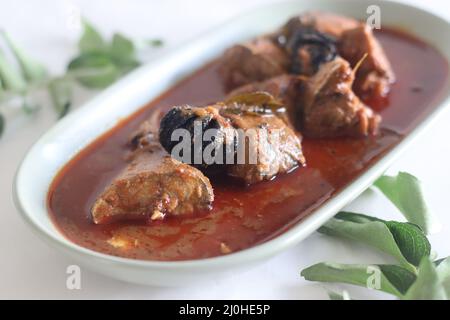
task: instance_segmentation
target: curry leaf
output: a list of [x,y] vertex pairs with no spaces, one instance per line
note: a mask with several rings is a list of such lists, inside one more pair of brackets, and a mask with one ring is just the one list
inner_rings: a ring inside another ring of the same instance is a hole
[[413,224],[409,223],[405,223],[393,221],[387,221],[386,224],[393,236],[403,255],[409,262],[415,266],[419,266],[421,260],[425,257],[429,257],[431,250],[431,246],[428,240],[422,230],[417,226]]
[[447,299],[450,299],[450,277],[448,277],[442,280],[442,285],[446,295]]
[[139,66],[140,64],[136,57],[136,51],[134,43],[130,39],[119,33],[114,34],[111,42],[105,41],[100,34],[91,24],[84,22],[84,31],[79,44],[80,51],[80,55],[71,60],[68,66],[69,74],[84,86],[90,88],[103,88],[111,84],[115,81],[122,75]]
[[411,174],[403,172],[399,172],[397,176],[381,176],[374,184],[400,211],[405,216],[407,220],[419,226],[427,233],[430,231],[431,219],[429,211],[424,199],[420,181]]
[[371,246],[396,258],[400,263],[410,270],[414,270],[401,252],[395,240],[386,224],[376,221],[361,223],[357,223],[333,218],[320,228],[319,232],[332,236],[338,236],[361,242]]
[[64,79],[56,79],[48,83],[48,91],[52,101],[55,109],[58,114],[58,117],[61,118],[65,116],[69,111],[71,106],[72,90],[71,84],[68,80]]
[[[17,61],[9,61],[0,49],[0,100],[14,98],[20,98],[22,102],[22,110],[26,113],[31,113],[38,109],[28,97],[34,88],[46,86],[55,109],[58,113],[59,117],[63,117],[69,110],[71,105],[72,88],[73,80],[88,88],[103,88],[114,82],[122,75],[135,68],[140,64],[136,57],[136,49],[134,44],[130,39],[119,33],[114,34],[111,41],[106,41],[93,25],[84,20],[82,34],[78,43],[79,55],[72,59],[68,65],[66,75],[53,78],[48,77],[46,69],[27,54],[13,41],[9,35],[0,30],[1,35]],[[160,40],[156,39],[148,43],[156,47],[164,43]],[[4,117],[0,114],[0,128],[2,132],[5,124]],[[16,68],[16,62],[20,69]]]
[[155,47],[159,47],[163,45],[164,44],[163,40],[159,39],[151,39],[146,42],[151,46]]
[[349,294],[346,290],[343,290],[342,293],[340,293],[330,290],[326,290],[328,291],[328,295],[331,301],[332,300],[351,300],[351,298]]
[[120,63],[123,61],[127,62],[134,59],[135,55],[135,49],[134,45],[132,41],[121,34],[116,32],[113,37],[111,45],[110,52],[113,58]]
[[435,261],[434,262],[435,266],[437,267],[442,263],[447,261],[447,259],[450,259],[450,257],[446,257],[448,258],[442,258]]
[[416,275],[404,268],[400,267],[396,265],[379,265],[379,267],[384,276],[404,295],[414,282],[416,279]]
[[113,37],[109,52],[113,61],[122,74],[124,74],[137,67],[141,64],[139,62],[136,58],[136,55],[134,43],[130,39],[119,33],[115,33]]
[[104,40],[98,31],[87,21],[83,21],[83,33],[80,39],[78,44],[80,52],[83,53],[98,51],[102,51],[106,49],[106,44]]
[[358,213],[349,212],[345,211],[342,211],[337,214],[336,214],[335,218],[342,220],[359,223],[373,222],[375,221],[382,222],[386,222],[383,220],[375,217],[362,214]]
[[3,36],[14,55],[20,66],[22,70],[23,76],[30,82],[36,82],[41,81],[46,78],[47,72],[44,66],[28,56],[20,47],[19,48],[6,32],[2,31]]
[[140,65],[140,62],[135,59],[131,59],[127,61],[121,61],[121,62],[117,64],[117,67],[120,71],[122,75],[123,75],[136,68]]
[[450,257],[446,257],[448,258],[444,258],[437,261],[435,261],[436,270],[439,278],[442,283],[444,289],[448,298],[450,298]]
[[445,278],[450,277],[450,257],[446,257],[438,260],[434,262],[435,265],[438,273],[439,275],[442,279]]
[[364,243],[392,256],[398,260],[403,267],[415,273],[415,266],[418,266],[422,258],[430,255],[431,247],[426,237],[418,227],[412,224],[390,221],[386,221],[360,214],[347,212],[341,212],[321,227],[319,232],[332,236],[337,236],[346,238]]
[[419,271],[417,279],[414,283],[409,289],[403,299],[410,300],[447,300],[447,295],[444,288],[443,283],[439,276],[435,266],[427,256],[421,262],[419,267]]
[[76,58],[69,63],[68,68],[69,73],[83,85],[89,88],[103,88],[114,82],[120,75],[119,71],[111,57],[107,54],[94,52],[92,53],[85,53]]
[[401,297],[405,292],[405,288],[409,287],[415,280],[415,275],[406,269],[393,265],[356,265],[329,263],[324,262],[316,264],[305,269],[300,273],[306,280],[322,282],[337,282],[355,285],[375,289]]
[[0,51],[0,80],[4,88],[4,89],[13,91],[21,93],[25,90],[27,86],[25,80],[22,75],[19,71],[15,69],[13,65],[7,61],[6,57],[2,51]]

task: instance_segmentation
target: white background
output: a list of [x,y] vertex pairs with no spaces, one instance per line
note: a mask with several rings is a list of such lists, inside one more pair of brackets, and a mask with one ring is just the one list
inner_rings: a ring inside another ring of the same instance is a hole
[[[205,286],[171,289],[140,286],[124,283],[82,269],[82,290],[66,290],[66,267],[73,262],[47,246],[36,238],[21,220],[12,202],[11,189],[13,177],[20,161],[33,142],[56,121],[50,105],[46,105],[37,115],[31,117],[9,112],[7,130],[0,142],[0,298],[46,298],[77,299],[81,298],[120,299],[292,299],[323,299],[328,297],[320,285],[305,282],[299,275],[300,269],[321,261],[332,261],[346,263],[375,263],[390,262],[389,258],[373,252],[362,246],[316,234],[311,236],[300,244],[244,274],[237,274],[231,278],[217,279]],[[157,1],[117,0],[77,0],[14,1],[0,0],[0,28],[8,31],[26,50],[48,66],[53,73],[62,73],[69,57],[76,53],[76,43],[80,31],[73,22],[78,13],[99,27],[106,36],[118,30],[137,39],[164,38],[167,49],[195,36],[248,9],[274,1],[258,0],[196,0],[192,1],[174,0]],[[389,172],[394,173],[400,170],[413,173],[423,181],[431,205],[442,226],[441,231],[431,236],[432,245],[440,257],[450,255],[450,207],[449,202],[450,180],[450,127],[450,110],[398,160]],[[380,195],[372,190],[368,190],[349,207],[354,210],[392,219],[402,219],[395,209]],[[409,1],[429,9],[450,19],[450,4],[446,1],[418,1]],[[347,287],[352,295],[357,298],[390,297],[360,288]],[[76,98],[78,104],[87,99],[88,95],[79,93]],[[151,59],[152,50],[143,53],[146,59]]]

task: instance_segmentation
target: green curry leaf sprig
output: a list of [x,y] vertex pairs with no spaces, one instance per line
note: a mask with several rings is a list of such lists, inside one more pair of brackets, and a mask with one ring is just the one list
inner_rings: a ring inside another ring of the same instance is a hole
[[[356,285],[379,290],[393,295],[401,299],[450,299],[450,258],[441,259],[433,262],[431,255],[431,246],[424,231],[425,227],[429,226],[430,216],[424,199],[420,181],[410,174],[400,172],[396,177],[382,176],[374,184],[403,214],[409,222],[388,221],[362,214],[347,212],[340,212],[317,231],[330,236],[345,238],[364,244],[393,257],[398,263],[389,265],[383,264],[343,264],[324,262],[313,265],[303,270],[301,274],[305,279],[311,281],[341,283]],[[349,297],[330,291],[330,299],[344,299]]]
[[[34,103],[30,102],[30,94],[36,90],[46,89],[55,110],[60,118],[67,114],[72,104],[72,93],[74,85],[78,84],[90,89],[101,89],[111,84],[140,64],[136,56],[136,48],[132,40],[119,33],[115,33],[109,42],[91,25],[84,20],[83,25],[83,32],[78,44],[79,54],[70,60],[65,75],[50,77],[45,67],[25,53],[11,38],[6,32],[1,31],[0,35],[4,43],[4,48],[0,48],[0,105],[5,102],[20,99],[23,112],[32,113],[37,109]],[[6,125],[6,119],[0,108],[0,138]],[[146,42],[149,46],[158,47],[163,44],[162,40],[156,39]],[[11,51],[11,60],[7,57],[6,50]]]

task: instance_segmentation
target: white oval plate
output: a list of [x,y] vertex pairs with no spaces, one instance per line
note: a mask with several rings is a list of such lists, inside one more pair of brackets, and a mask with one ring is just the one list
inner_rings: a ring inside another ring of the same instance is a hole
[[400,3],[371,0],[345,0],[341,1],[323,0],[301,0],[263,7],[234,19],[215,30],[206,34],[139,68],[106,90],[84,106],[67,116],[46,133],[29,151],[17,172],[14,188],[15,202],[24,219],[40,237],[81,264],[97,272],[122,280],[141,284],[165,286],[183,285],[210,279],[226,273],[248,268],[300,242],[371,185],[375,179],[383,173],[394,160],[438,115],[450,102],[450,84],[446,84],[447,95],[436,102],[435,111],[398,145],[347,187],[306,218],[281,235],[263,244],[225,256],[198,260],[174,262],[143,261],[121,258],[100,253],[79,246],[71,242],[60,233],[50,219],[46,202],[49,185],[60,169],[75,155],[101,134],[111,128],[121,119],[131,114],[169,88],[176,82],[222,53],[224,49],[235,43],[274,29],[282,24],[290,17],[306,10],[323,10],[363,19],[367,17],[366,9],[370,5],[377,5],[381,7],[383,25],[400,27],[434,45],[450,62],[450,42],[441,39],[450,39],[450,24],[437,16],[417,8]]

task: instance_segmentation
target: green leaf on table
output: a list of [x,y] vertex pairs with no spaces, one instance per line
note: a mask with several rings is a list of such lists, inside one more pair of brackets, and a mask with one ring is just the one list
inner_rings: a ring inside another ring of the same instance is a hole
[[374,222],[376,221],[380,222],[384,222],[386,221],[375,217],[366,215],[365,214],[355,213],[346,211],[342,211],[337,214],[336,214],[335,218],[342,220],[347,221],[358,223]]
[[71,106],[72,92],[72,87],[70,81],[60,78],[62,79],[55,79],[48,84],[48,91],[55,109],[58,114],[58,117],[61,118],[65,116],[69,111]]
[[132,41],[126,37],[116,32],[113,37],[109,52],[111,55],[111,57],[116,65],[122,73],[126,73],[140,65],[139,61],[137,61],[136,56],[135,47]]
[[449,261],[450,262],[448,259],[450,259],[450,257],[445,257],[447,258],[442,258],[434,261],[435,266],[438,267],[441,263]]
[[403,294],[407,292],[416,279],[416,275],[406,269],[396,265],[379,265],[379,267],[384,276]]
[[110,52],[113,58],[117,59],[118,61],[125,60],[130,60],[134,59],[135,53],[135,48],[133,43],[131,40],[119,33],[115,33],[113,36],[111,44]]
[[417,225],[410,223],[405,223],[393,221],[387,221],[386,224],[387,225],[402,253],[406,260],[415,266],[419,266],[421,260],[425,257],[429,257],[431,252],[431,246],[427,238],[421,229]]
[[105,41],[97,30],[92,25],[85,21],[84,24],[84,31],[79,43],[80,55],[71,60],[68,66],[68,70],[71,76],[84,86],[90,88],[103,88],[115,82],[119,77],[140,65],[136,57],[136,50],[133,41],[120,33],[115,33],[110,41]]
[[117,66],[121,73],[121,75],[127,74],[127,73],[136,68],[141,64],[138,60],[134,59],[132,59],[128,61],[121,61]]
[[441,282],[446,295],[447,299],[450,299],[450,277],[448,277],[444,279],[443,278],[442,282]]
[[159,47],[164,45],[164,43],[162,39],[151,39],[146,42],[151,46],[155,47]]
[[414,281],[416,277],[413,273],[399,266],[393,265],[359,265],[349,264],[327,263],[326,262],[316,264],[305,269],[301,272],[301,276],[310,281],[338,283],[345,283],[375,289],[401,297],[411,285]]
[[120,72],[111,57],[107,54],[95,52],[83,54],[71,61],[68,66],[69,74],[86,87],[91,88],[103,88],[109,85],[119,78]]
[[446,257],[446,258],[439,259],[434,262],[435,265],[439,275],[443,278],[450,277],[450,257]]
[[374,184],[400,211],[408,221],[417,225],[423,229],[426,234],[430,231],[431,217],[427,206],[425,202],[420,182],[417,178],[410,174],[405,172],[399,172],[397,176],[381,176]]
[[438,276],[440,280],[441,281],[445,291],[448,298],[450,298],[450,257],[440,259],[434,262]]
[[332,300],[352,300],[349,294],[346,290],[343,290],[342,293],[339,293],[335,291],[329,290],[327,290],[328,295],[331,301]]
[[10,48],[21,68],[23,76],[27,81],[32,82],[37,82],[41,81],[46,78],[47,72],[44,66],[33,59],[26,54],[23,49],[18,46],[6,32],[2,31],[1,33],[6,42]]
[[78,46],[81,53],[84,53],[98,51],[102,51],[106,50],[106,44],[103,38],[99,32],[88,22],[84,20],[83,23],[83,33],[79,41]]
[[444,288],[442,279],[439,277],[437,269],[434,264],[430,259],[426,257],[421,262],[419,267],[419,271],[417,276],[417,280],[414,282],[406,293],[403,299],[410,300],[447,300],[448,297]]
[[0,137],[2,136],[4,131],[5,125],[6,122],[4,117],[2,113],[0,113]]
[[386,221],[360,214],[348,212],[340,212],[333,218],[323,225],[318,232],[332,236],[337,236],[360,242],[373,247],[381,251],[390,255],[399,261],[402,266],[415,273],[415,266],[418,266],[422,258],[430,255],[431,247],[428,240],[420,228],[412,224],[392,221]]
[[27,86],[26,82],[22,75],[6,58],[5,54],[0,50],[0,81],[4,89],[9,90],[20,93],[24,92]]

